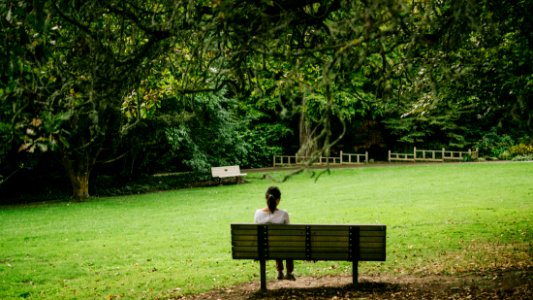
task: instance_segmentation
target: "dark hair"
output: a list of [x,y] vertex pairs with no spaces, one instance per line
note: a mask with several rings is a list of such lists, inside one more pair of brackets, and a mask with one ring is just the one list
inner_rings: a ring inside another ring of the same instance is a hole
[[277,200],[281,198],[281,193],[278,187],[274,186],[272,186],[267,189],[266,194],[267,204],[270,211],[272,214],[277,208]]

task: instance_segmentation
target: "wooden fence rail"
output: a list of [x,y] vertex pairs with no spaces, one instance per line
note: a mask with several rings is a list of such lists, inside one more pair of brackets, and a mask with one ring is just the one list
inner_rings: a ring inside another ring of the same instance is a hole
[[478,151],[469,149],[468,151],[450,151],[443,148],[440,150],[419,150],[415,146],[412,153],[392,153],[389,149],[388,156],[388,162],[397,161],[434,161],[438,162],[449,161],[463,161],[468,158],[474,160],[478,158]]
[[365,154],[344,153],[341,151],[339,156],[333,157],[322,157],[324,156],[317,157],[279,155],[275,155],[273,159],[273,167],[285,167],[296,166],[310,163],[313,165],[337,165],[358,164],[367,163],[369,160],[368,156],[368,152],[363,153]]
[[[316,157],[280,155],[275,155],[273,158],[273,167],[284,167],[299,166],[311,163],[311,165],[338,165],[361,164],[369,162],[369,155],[367,151],[363,154],[349,153],[344,153],[341,151],[339,156],[335,156],[323,157],[325,156]],[[388,153],[388,161],[420,162],[427,161],[425,162],[462,161],[469,159],[474,160],[478,158],[478,151],[469,149],[468,151],[451,151],[444,148],[440,150],[433,150],[417,149],[415,146],[412,153],[394,153],[389,150]]]

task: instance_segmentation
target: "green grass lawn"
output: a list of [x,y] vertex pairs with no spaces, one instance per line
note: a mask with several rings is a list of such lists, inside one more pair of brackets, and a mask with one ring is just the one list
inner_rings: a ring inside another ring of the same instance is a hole
[[[283,183],[276,183],[259,173],[249,173],[246,184],[187,189],[123,197],[100,198],[81,203],[55,203],[0,207],[0,299],[110,299],[114,298],[147,299],[174,297],[259,279],[258,262],[231,259],[230,223],[252,222],[255,209],[264,207],[264,192],[269,185],[278,185],[283,193],[280,207],[289,211],[292,223],[324,223],[387,224],[387,262],[364,262],[360,264],[360,275],[402,275],[453,274],[502,268],[530,266],[532,261],[533,221],[533,163],[468,163],[395,166],[379,166],[332,170],[315,181],[307,171]],[[351,264],[343,262],[305,262],[297,261],[295,275],[350,274]],[[274,280],[274,265],[272,261],[268,266],[268,278]],[[269,174],[281,180],[286,172]]]

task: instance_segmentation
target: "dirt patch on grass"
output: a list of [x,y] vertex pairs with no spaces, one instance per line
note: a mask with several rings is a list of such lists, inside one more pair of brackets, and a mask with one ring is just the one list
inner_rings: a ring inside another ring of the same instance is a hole
[[489,272],[451,276],[441,275],[434,275],[422,277],[408,276],[380,276],[376,277],[362,276],[359,280],[359,287],[353,287],[350,276],[301,277],[294,281],[268,281],[268,291],[261,293],[259,282],[247,283],[226,289],[216,290],[202,294],[179,298],[183,300],[204,299],[226,299],[230,300],[245,299],[350,299],[525,299],[533,299],[533,266],[523,269],[501,270]]

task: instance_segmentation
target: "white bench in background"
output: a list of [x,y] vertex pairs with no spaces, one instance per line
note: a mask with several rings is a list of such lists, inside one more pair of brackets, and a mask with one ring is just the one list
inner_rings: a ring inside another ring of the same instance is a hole
[[233,166],[229,166],[213,167],[211,169],[212,177],[214,178],[218,178],[220,184],[224,178],[228,178],[235,177],[238,183],[241,178],[242,177],[248,175],[245,173],[241,173],[240,169],[241,168],[237,165]]

